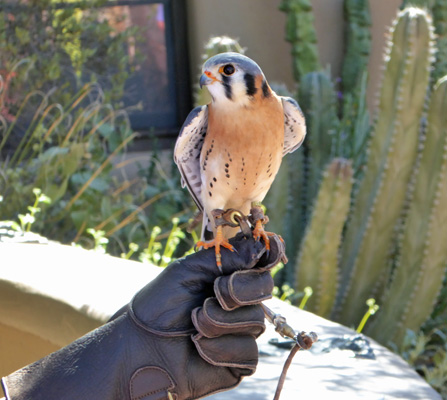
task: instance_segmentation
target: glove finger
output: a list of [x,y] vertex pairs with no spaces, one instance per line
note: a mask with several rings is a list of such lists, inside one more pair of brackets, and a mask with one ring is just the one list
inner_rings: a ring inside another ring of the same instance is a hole
[[258,349],[254,336],[248,336],[226,335],[216,338],[207,338],[199,334],[191,336],[198,352],[202,358],[211,365],[223,367],[231,367],[248,369],[254,372],[258,362]]
[[233,311],[226,311],[221,308],[216,298],[208,298],[205,302],[203,307],[195,308],[192,313],[192,321],[198,332],[202,335],[208,338],[212,338],[230,334],[239,335],[251,335],[257,337],[265,331],[264,314],[262,307],[259,305],[248,306],[239,308]]
[[256,266],[256,269],[268,270],[276,266],[281,260],[285,265],[288,261],[285,253],[285,243],[281,240],[279,236],[275,234],[275,235],[269,237],[270,241],[270,252],[264,252]]
[[[130,307],[133,315],[140,325],[151,327],[151,331],[163,332],[168,335],[190,334],[195,331],[190,319],[191,312],[194,308],[202,306],[206,298],[213,296],[213,286],[215,278],[221,275],[216,264],[215,248],[201,251],[176,261],[169,266],[135,296]],[[232,241],[237,252],[232,252],[226,249],[222,249],[222,261],[224,274],[229,274],[237,270],[251,269],[265,252],[265,246],[252,238]],[[160,304],[157,299],[169,297],[169,301]]]
[[222,276],[216,279],[214,285],[214,292],[222,308],[227,311],[231,311],[238,307],[243,306],[257,304],[272,297],[272,292],[274,285],[273,279],[269,271],[261,272],[257,270],[250,270],[246,271],[238,271],[229,276]]

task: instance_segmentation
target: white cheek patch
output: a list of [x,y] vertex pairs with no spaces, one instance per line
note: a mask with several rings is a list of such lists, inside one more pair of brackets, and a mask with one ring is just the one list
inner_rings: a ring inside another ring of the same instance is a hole
[[226,98],[224,88],[220,82],[216,81],[215,82],[207,86],[207,88],[212,96],[214,101],[217,101],[222,98]]
[[244,82],[238,81],[240,80],[232,81],[231,86],[232,91],[230,100],[226,95],[224,86],[219,82],[215,82],[207,87],[213,98],[215,104],[220,104],[224,105],[229,108],[236,107],[242,107],[250,105],[250,97],[246,93],[246,88]]

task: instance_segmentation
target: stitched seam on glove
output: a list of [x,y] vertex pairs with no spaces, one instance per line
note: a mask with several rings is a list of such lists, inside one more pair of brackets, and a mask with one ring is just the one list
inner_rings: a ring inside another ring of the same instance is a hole
[[[231,323],[222,323],[211,318],[208,313],[204,313],[207,317],[208,321],[215,322],[214,327],[218,328],[229,329],[236,329],[241,327],[248,328],[254,327],[255,328],[259,328],[260,332],[255,336],[258,337],[264,332],[266,328],[264,323],[260,321],[251,321]],[[198,307],[193,310],[191,315],[192,321],[197,331],[203,336],[209,338],[216,338],[229,333],[226,330],[218,334],[212,335],[206,334],[203,330],[198,320],[198,314],[203,307]]]
[[247,321],[234,322],[228,323],[217,320],[211,317],[211,316],[203,306],[202,310],[203,309],[204,314],[208,320],[209,321],[214,324],[215,327],[229,328],[236,327],[234,328],[243,327],[263,327],[264,323],[263,322],[254,320],[250,321],[246,320]]
[[235,279],[235,276],[243,273],[246,271],[237,271],[231,275],[228,284],[228,288],[231,298],[241,306],[257,304],[265,300],[271,299],[272,295],[271,294],[251,300],[247,300],[241,299],[237,296],[234,290],[233,280]]
[[[191,335],[191,338],[195,344],[197,350],[202,358],[207,362],[212,365],[220,367],[227,367],[242,368],[251,370],[254,372],[257,367],[250,364],[236,363],[232,363],[224,361],[214,360],[206,355],[202,349],[199,342],[200,338],[205,336],[200,334]],[[256,339],[253,335],[245,335],[247,336],[251,336]]]
[[236,305],[232,307],[228,305],[225,301],[225,300],[220,291],[219,286],[219,284],[220,280],[224,277],[219,277],[215,280],[214,285],[214,292],[219,303],[225,311],[231,311],[239,307]]
[[252,320],[251,321],[245,320],[244,321],[227,323],[216,319],[211,316],[208,311],[208,307],[206,306],[208,301],[212,301],[210,300],[214,298],[207,298],[204,303],[205,304],[201,307],[197,307],[203,309],[204,316],[212,323],[216,326],[225,328],[228,327],[250,326],[263,326],[264,324],[262,321]]
[[188,336],[195,331],[192,329],[181,331],[162,331],[154,329],[149,327],[142,321],[138,317],[134,311],[132,306],[133,300],[128,304],[128,312],[131,319],[137,326],[144,330],[156,335],[161,336],[167,337],[184,336]]
[[[175,388],[175,383],[168,372],[164,369],[156,366],[147,366],[139,369],[132,375],[130,385],[130,391],[131,399],[134,400],[143,399],[148,396],[164,391],[169,392],[167,391],[171,390]],[[169,379],[170,385],[156,390],[148,391],[142,394],[135,398],[134,391],[134,383],[137,377],[142,374],[147,372],[151,369],[160,371]],[[174,395],[176,394],[170,393]]]

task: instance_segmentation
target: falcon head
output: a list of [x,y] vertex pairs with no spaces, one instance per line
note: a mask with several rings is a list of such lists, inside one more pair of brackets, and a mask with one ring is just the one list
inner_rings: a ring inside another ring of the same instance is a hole
[[205,62],[202,68],[202,74],[200,78],[200,86],[207,86],[214,103],[225,103],[226,105],[245,106],[249,105],[256,95],[260,95],[267,98],[270,94],[271,90],[260,67],[251,59],[238,53],[226,52],[212,57]]

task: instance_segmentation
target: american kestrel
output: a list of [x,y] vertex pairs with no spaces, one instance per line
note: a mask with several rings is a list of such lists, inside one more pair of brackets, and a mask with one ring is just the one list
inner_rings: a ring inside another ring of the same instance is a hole
[[[279,97],[270,87],[260,67],[251,59],[240,54],[228,52],[213,56],[204,63],[200,80],[200,87],[206,85],[212,97],[211,103],[197,107],[191,111],[181,129],[175,147],[174,158],[182,177],[182,187],[187,187],[199,210],[203,212],[202,239],[197,245],[207,248],[215,245],[217,264],[220,268],[220,246],[233,250],[231,245],[227,240],[236,234],[235,228],[216,223],[224,210],[235,209],[246,215],[263,200],[272,184],[279,169],[283,156],[297,149],[303,142],[306,132],[304,116],[296,101],[289,97]],[[263,228],[264,218],[259,218],[254,223],[253,235],[256,239],[263,238],[268,249],[268,235]]]

